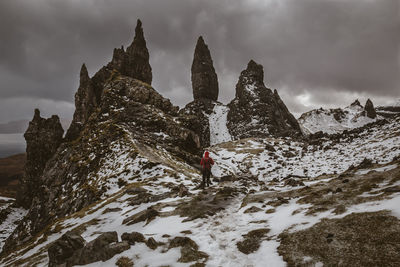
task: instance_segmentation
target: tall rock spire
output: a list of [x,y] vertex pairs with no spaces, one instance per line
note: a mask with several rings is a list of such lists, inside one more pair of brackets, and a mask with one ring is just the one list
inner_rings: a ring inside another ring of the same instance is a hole
[[66,134],[66,140],[72,140],[78,137],[80,132],[97,104],[93,84],[89,77],[87,69],[84,63],[81,68],[80,75],[80,84],[78,89],[75,95],[75,110],[72,123]]
[[370,119],[375,119],[377,115],[376,116],[376,111],[372,102],[369,98],[366,102],[364,109],[366,112],[367,117],[372,118]]
[[210,52],[201,35],[197,40],[196,49],[195,47],[194,57],[191,69],[191,78],[193,91],[193,95],[195,100],[202,99],[208,99],[216,101],[218,98],[219,89],[218,86],[218,80],[217,75],[214,68],[213,63]]
[[151,84],[152,80],[152,69],[149,62],[149,53],[147,48],[142,26],[142,22],[138,18],[137,25],[135,29],[135,36],[133,41],[131,45],[127,49],[126,54],[127,52],[127,61],[124,68],[121,72],[126,75],[136,79],[140,80],[149,84]]

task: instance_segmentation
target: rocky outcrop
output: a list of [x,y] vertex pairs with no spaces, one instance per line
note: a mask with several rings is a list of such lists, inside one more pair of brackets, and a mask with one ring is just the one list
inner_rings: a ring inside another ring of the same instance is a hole
[[361,104],[357,98],[353,103],[350,104],[350,107],[356,107],[363,108]]
[[87,69],[83,63],[80,73],[80,84],[78,90],[75,95],[75,110],[73,118],[71,125],[68,130],[66,136],[66,140],[73,140],[77,138],[87,120],[94,109],[97,105],[93,84],[89,77]]
[[[169,100],[163,97],[147,83],[125,76],[115,74],[105,85],[101,98],[101,102],[86,122],[80,136],[72,142],[63,142],[58,151],[48,162],[42,174],[37,175],[41,182],[41,198],[33,202],[25,220],[19,225],[14,233],[7,241],[4,247],[6,251],[20,244],[40,231],[56,219],[78,211],[105,196],[108,188],[108,177],[100,178],[104,174],[98,173],[115,153],[123,149],[129,153],[128,159],[135,159],[140,150],[147,155],[155,151],[164,151],[175,157],[182,159],[189,163],[198,163],[200,159],[198,157],[200,145],[199,137],[192,131],[183,126],[178,115],[178,107],[173,106]],[[48,144],[50,138],[45,140]],[[157,156],[152,160],[157,161]]]
[[72,261],[77,251],[81,249],[85,246],[85,241],[78,233],[70,232],[66,233],[60,238],[54,242],[50,245],[48,250],[49,260],[49,266],[58,266],[62,264],[67,265],[67,262]]
[[377,115],[376,112],[376,111],[372,102],[369,98],[366,102],[364,109],[366,113],[366,116],[372,119],[375,119]]
[[200,139],[200,143],[201,147],[208,147],[210,144],[210,133],[209,116],[212,112],[215,104],[215,102],[211,100],[202,98],[202,99],[194,100],[185,106],[184,108],[179,111],[180,119],[185,127],[192,130],[198,135]]
[[138,19],[135,31],[135,36],[133,41],[125,52],[124,47],[114,49],[112,60],[107,65],[103,67],[90,79],[87,73],[86,66],[83,64],[81,71],[81,80],[79,89],[75,96],[75,102],[76,110],[74,114],[74,119],[66,135],[66,140],[69,141],[76,139],[79,135],[84,125],[92,112],[100,103],[105,84],[115,76],[122,75],[130,77],[141,81],[150,85],[152,81],[152,69],[149,62],[149,53],[147,48],[142,26],[142,22]]
[[216,101],[218,98],[219,89],[218,86],[218,79],[214,68],[213,63],[210,52],[201,35],[197,42],[194,54],[194,57],[191,69],[191,78],[193,91],[193,95],[195,100],[201,99],[203,98]]
[[84,265],[100,261],[105,261],[110,259],[115,255],[120,253],[130,248],[129,243],[125,241],[119,242],[117,232],[106,232],[102,234],[94,240],[86,244],[85,240],[78,234],[73,232],[68,232],[59,239],[54,242],[48,249],[49,261],[49,267],[66,266]]
[[230,109],[228,116],[228,128],[233,138],[238,139],[250,137],[283,136],[287,136],[298,137],[302,135],[298,122],[289,111],[281,99],[276,90],[274,92],[265,86],[263,81],[264,77],[263,67],[252,60],[251,60],[245,70],[241,72],[236,88],[236,93],[235,98],[227,105]]
[[35,109],[34,117],[30,123],[28,128],[24,135],[26,142],[26,155],[25,174],[22,178],[21,183],[22,190],[18,195],[18,201],[24,208],[29,208],[34,197],[38,195],[42,183],[40,178],[45,168],[46,164],[55,153],[57,149],[61,144],[64,131],[62,127],[58,116],[54,115],[50,118],[46,119],[41,117],[39,109]]
[[135,31],[135,36],[133,41],[131,45],[127,48],[126,55],[126,59],[125,69],[120,69],[122,74],[142,81],[151,85],[152,79],[152,69],[149,63],[149,54],[144,37],[142,25],[141,20],[137,20],[137,25]]
[[213,63],[210,52],[207,45],[206,45],[202,36],[199,36],[195,49],[191,72],[191,77],[194,101],[187,104],[184,108],[179,111],[181,119],[184,126],[193,131],[200,137],[200,143],[202,147],[206,147],[210,145],[210,133],[209,116],[212,112],[217,99],[219,91],[218,86],[218,79],[213,66]]

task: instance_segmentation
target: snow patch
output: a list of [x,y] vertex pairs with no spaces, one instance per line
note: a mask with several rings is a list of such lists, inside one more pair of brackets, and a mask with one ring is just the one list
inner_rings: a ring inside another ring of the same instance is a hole
[[230,109],[226,106],[221,104],[216,103],[214,106],[213,112],[211,113],[209,117],[210,133],[210,144],[213,145],[225,142],[231,141],[233,139],[232,138],[227,127],[227,117],[229,110]]

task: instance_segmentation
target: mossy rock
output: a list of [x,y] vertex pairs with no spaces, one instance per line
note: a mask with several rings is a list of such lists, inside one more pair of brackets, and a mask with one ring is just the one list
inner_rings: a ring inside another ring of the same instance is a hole
[[248,234],[244,235],[244,240],[237,242],[237,246],[238,250],[245,254],[249,254],[254,252],[258,250],[262,241],[263,241],[263,237],[271,230],[266,228],[262,228],[260,229],[253,230],[248,233]]
[[326,266],[399,266],[400,260],[400,222],[398,218],[391,216],[389,212],[385,211],[378,212],[358,213],[353,213],[340,219],[325,219],[311,227],[307,229],[292,233],[285,232],[279,235],[281,243],[278,249],[279,253],[288,264],[288,266],[298,266],[302,264],[304,257],[310,257],[311,259],[307,264],[311,265],[321,261]]

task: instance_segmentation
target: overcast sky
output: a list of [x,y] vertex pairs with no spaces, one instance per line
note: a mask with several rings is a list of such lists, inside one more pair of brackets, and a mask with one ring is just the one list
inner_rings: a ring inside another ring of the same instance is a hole
[[399,0],[270,0],[235,0],[109,0],[0,0],[0,122],[33,117],[33,109],[38,106],[44,115],[57,114],[68,119],[74,112],[73,97],[78,86],[81,63],[86,63],[91,76],[110,60],[114,47],[127,46],[131,43],[137,18],[142,20],[153,72],[153,86],[162,94],[181,107],[192,100],[190,72],[195,43],[199,35],[203,36],[211,51],[220,86],[220,101],[226,103],[233,99],[236,81],[251,58],[264,66],[265,84],[272,89],[277,89],[290,110],[297,116],[313,108],[346,106],[358,97],[363,103],[369,96],[377,106],[400,98],[400,15]]

